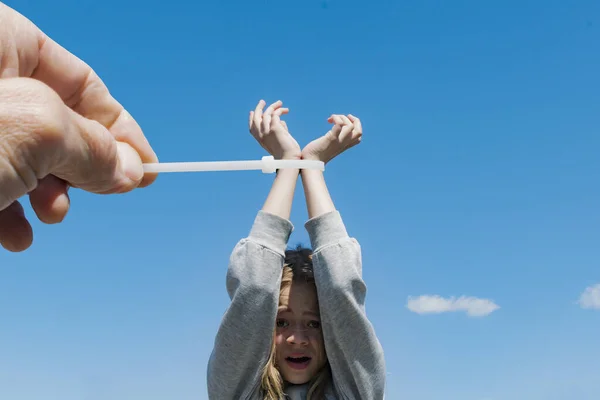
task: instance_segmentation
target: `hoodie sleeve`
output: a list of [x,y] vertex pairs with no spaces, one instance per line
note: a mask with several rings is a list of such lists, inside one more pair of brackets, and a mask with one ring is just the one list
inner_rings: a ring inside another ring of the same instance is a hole
[[271,348],[279,298],[279,291],[286,246],[293,228],[291,222],[275,215],[260,211],[255,220],[249,236],[238,242],[231,255],[226,280],[226,286],[231,302],[225,313],[217,333],[209,361],[207,374],[209,398],[216,400],[243,400],[252,398],[259,392],[262,370],[268,359]]
[[345,399],[380,400],[384,397],[386,373],[383,349],[365,312],[366,285],[362,278],[362,259],[360,246],[356,239],[349,237],[339,212],[333,211],[309,220],[306,225],[314,252],[313,262],[326,349],[332,371],[334,388]]

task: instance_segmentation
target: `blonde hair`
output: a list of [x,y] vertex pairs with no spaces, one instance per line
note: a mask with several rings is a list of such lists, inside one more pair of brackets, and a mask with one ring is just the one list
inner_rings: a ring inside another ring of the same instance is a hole
[[[286,260],[283,269],[280,290],[280,294],[291,285],[294,280],[302,280],[314,284],[314,279],[312,271],[312,252],[308,249],[299,247],[294,250],[288,250],[286,253]],[[273,342],[268,360],[263,370],[261,380],[261,386],[265,400],[280,400],[284,399],[284,382],[276,364],[276,359],[275,330],[273,336]],[[307,400],[323,400],[325,397],[325,389],[331,377],[331,373],[329,363],[325,363],[321,370],[310,380]]]

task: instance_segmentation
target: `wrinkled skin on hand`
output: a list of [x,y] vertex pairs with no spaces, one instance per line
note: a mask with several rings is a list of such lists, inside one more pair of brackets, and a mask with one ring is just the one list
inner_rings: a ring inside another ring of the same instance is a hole
[[159,161],[136,121],[110,94],[106,86],[89,66],[48,37],[29,20],[0,2],[0,245],[11,251],[23,251],[31,245],[33,238],[32,229],[23,212],[23,207],[17,200],[27,194],[38,218],[45,223],[58,223],[64,219],[70,206],[68,191],[70,186],[96,193],[121,193],[150,185],[157,177],[153,174],[143,174],[142,163]]

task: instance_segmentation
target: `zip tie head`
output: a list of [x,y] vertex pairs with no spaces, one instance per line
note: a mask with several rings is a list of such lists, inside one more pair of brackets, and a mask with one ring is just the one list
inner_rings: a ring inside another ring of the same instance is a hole
[[265,173],[275,173],[276,171],[275,161],[273,156],[266,156],[262,157],[262,172]]

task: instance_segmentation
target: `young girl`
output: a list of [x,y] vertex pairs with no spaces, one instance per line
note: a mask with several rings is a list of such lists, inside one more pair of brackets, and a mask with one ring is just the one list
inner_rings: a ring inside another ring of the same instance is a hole
[[[385,378],[385,365],[382,347],[365,312],[366,287],[362,277],[361,251],[358,242],[349,236],[329,194],[322,171],[281,169],[277,174],[265,204],[256,217],[249,235],[237,244],[231,256],[227,277],[227,288],[231,301],[218,331],[208,366],[208,398],[215,400],[380,400],[384,398]],[[360,142],[362,131],[360,120],[354,116],[332,115],[328,120],[335,125],[326,135],[312,142],[302,150],[289,133],[281,116],[289,111],[279,100],[263,111],[265,103],[261,100],[250,116],[250,131],[260,144],[277,159],[312,159],[327,162]],[[285,251],[293,226],[289,220],[294,192],[299,174],[302,179],[309,216],[306,226],[313,250],[301,248]]]

